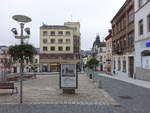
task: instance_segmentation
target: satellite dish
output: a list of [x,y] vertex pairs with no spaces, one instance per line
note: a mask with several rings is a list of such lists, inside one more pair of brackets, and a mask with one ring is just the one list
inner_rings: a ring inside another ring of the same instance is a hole
[[32,21],[33,20],[29,17],[22,15],[15,15],[12,17],[15,21],[20,22],[27,23]]

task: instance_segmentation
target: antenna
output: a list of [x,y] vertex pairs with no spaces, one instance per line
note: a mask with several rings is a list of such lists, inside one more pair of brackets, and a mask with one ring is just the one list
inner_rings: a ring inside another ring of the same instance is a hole
[[70,15],[70,21],[72,22],[73,21],[73,17],[71,13]]

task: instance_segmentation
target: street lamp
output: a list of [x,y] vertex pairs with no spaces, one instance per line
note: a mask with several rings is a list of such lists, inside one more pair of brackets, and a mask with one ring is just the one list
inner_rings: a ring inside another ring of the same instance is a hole
[[[25,23],[31,22],[32,21],[31,18],[23,15],[15,15],[12,17],[15,21],[19,22],[21,30],[20,34],[19,36],[16,28],[12,28],[11,30],[15,36],[16,39],[20,39],[22,41],[20,42],[22,46],[23,43],[24,44],[23,40],[27,38],[29,38],[30,32],[30,28],[26,28],[24,29],[24,28]],[[21,59],[20,68],[20,103],[23,103],[23,59]],[[23,35],[23,30],[24,30],[26,30],[25,31],[27,34],[27,36]]]

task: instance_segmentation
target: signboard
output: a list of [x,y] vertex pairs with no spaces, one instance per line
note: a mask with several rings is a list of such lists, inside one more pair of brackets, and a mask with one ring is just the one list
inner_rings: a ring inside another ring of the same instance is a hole
[[150,41],[149,41],[147,42],[146,43],[146,47],[150,47]]
[[61,64],[60,77],[60,88],[65,89],[76,89],[78,84],[78,77],[76,68],[76,64]]

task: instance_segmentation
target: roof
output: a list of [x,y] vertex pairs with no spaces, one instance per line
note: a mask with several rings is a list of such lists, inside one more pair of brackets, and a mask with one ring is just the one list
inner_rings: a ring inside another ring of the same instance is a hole
[[110,34],[106,36],[105,39],[106,41],[110,39],[111,38],[112,38],[111,34]]
[[99,48],[100,47],[106,47],[106,43],[104,42],[100,42]]
[[43,24],[40,28],[51,29],[73,29],[69,27],[68,26],[60,25],[47,25]]
[[123,12],[122,11],[125,7],[127,4],[127,2],[130,0],[126,0],[125,2],[116,14],[111,21],[112,24],[112,21],[121,13],[119,12]]
[[3,48],[7,48],[7,46],[3,45],[1,47],[0,45],[0,49]]

